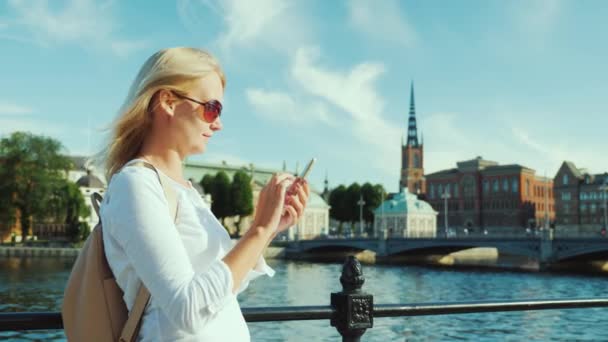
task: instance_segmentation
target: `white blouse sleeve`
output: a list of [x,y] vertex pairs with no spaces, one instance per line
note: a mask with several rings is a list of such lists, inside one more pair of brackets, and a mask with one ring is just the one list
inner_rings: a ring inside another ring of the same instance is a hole
[[233,283],[231,271],[222,260],[216,260],[204,273],[195,272],[170,215],[166,198],[156,175],[153,171],[143,168],[127,167],[113,177],[110,188],[107,193],[108,199],[103,212],[104,232],[109,233],[123,248],[137,275],[146,286],[164,314],[180,329],[193,333],[201,329],[211,316],[222,308],[232,294]]
[[269,266],[268,266],[263,256],[261,256],[253,269],[249,271],[241,283],[237,291],[237,295],[246,289],[251,281],[263,275],[266,275],[270,277],[274,277],[275,271]]

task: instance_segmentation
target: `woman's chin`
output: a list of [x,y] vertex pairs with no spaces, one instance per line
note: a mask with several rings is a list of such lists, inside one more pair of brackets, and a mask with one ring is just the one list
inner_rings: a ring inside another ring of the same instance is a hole
[[205,152],[207,148],[205,143],[205,145],[195,145],[191,150],[191,154],[201,154]]

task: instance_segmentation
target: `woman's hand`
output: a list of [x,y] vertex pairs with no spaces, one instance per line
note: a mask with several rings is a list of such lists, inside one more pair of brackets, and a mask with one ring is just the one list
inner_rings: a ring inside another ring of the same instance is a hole
[[277,230],[277,234],[294,225],[302,216],[306,206],[310,191],[308,184],[304,178],[297,178],[295,182],[290,187],[285,198],[285,209],[280,219]]
[[293,175],[285,173],[279,173],[274,175],[261,191],[259,197],[255,217],[253,222],[253,226],[260,226],[271,231],[276,232],[284,214],[284,210],[286,199],[286,192],[289,186],[294,183],[295,178]]

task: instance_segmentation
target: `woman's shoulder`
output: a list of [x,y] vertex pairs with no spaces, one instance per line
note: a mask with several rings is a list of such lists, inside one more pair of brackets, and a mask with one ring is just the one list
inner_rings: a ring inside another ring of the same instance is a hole
[[148,191],[152,190],[156,192],[162,193],[162,188],[160,184],[158,176],[155,171],[145,167],[134,165],[128,165],[128,164],[112,176],[109,184],[108,191],[112,193],[119,192],[131,192]]

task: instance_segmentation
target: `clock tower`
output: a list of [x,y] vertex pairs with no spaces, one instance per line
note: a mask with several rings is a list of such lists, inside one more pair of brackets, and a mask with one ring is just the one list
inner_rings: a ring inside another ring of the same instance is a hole
[[407,140],[405,145],[401,141],[401,168],[399,188],[401,190],[405,188],[411,193],[418,195],[426,193],[426,181],[424,175],[423,161],[424,157],[423,138],[419,142],[417,130],[416,115],[414,93],[414,86],[412,81],[410,92],[410,103],[408,123]]

